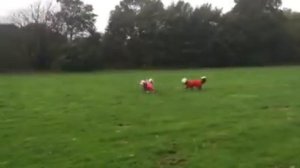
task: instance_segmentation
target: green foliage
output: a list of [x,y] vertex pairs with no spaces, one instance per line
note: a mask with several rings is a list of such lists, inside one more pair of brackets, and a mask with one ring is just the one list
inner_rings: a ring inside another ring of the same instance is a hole
[[291,37],[293,41],[293,44],[296,49],[297,54],[295,56],[295,62],[299,62],[300,60],[300,33],[299,35],[300,27],[300,13],[296,13],[292,12],[293,13],[288,13],[285,15],[289,18],[288,19],[285,23],[285,27],[287,32],[288,32]]
[[[300,116],[300,80],[299,76],[300,67],[279,67],[273,68],[225,69],[170,71],[138,71],[78,74],[47,74],[0,76],[0,85],[3,89],[0,93],[0,167],[7,168],[65,168],[69,167],[76,168],[160,168],[235,168],[239,167],[248,168],[273,168],[277,167],[285,168],[298,167],[300,163],[300,134],[299,130]],[[198,79],[200,75],[208,75],[208,83],[201,92],[184,90],[180,80],[184,76]],[[142,93],[138,81],[148,76],[154,78],[157,91],[155,95]]]
[[[62,10],[47,12],[46,23],[30,23],[21,28],[15,28],[10,31],[6,30],[0,33],[0,35],[9,40],[0,40],[1,49],[0,54],[1,59],[0,69],[10,69],[45,70],[58,69],[77,71],[95,70],[105,68],[160,68],[203,67],[252,66],[300,64],[299,14],[280,8],[282,0],[235,0],[236,4],[232,10],[224,14],[220,9],[214,8],[209,4],[205,4],[199,7],[194,8],[188,3],[181,0],[165,8],[161,0],[122,0],[111,13],[106,32],[100,36],[95,29],[95,16],[92,6],[85,4],[79,0],[58,0]],[[31,11],[36,17],[38,13],[44,14],[46,10],[36,10],[40,12]],[[11,49],[17,47],[17,50]]]
[[104,42],[105,55],[108,55],[111,62],[117,64],[121,63],[122,66],[146,67],[161,66],[159,67],[181,66],[181,64],[199,66],[200,54],[207,52],[210,41],[210,35],[213,36],[216,29],[213,23],[219,22],[221,15],[221,11],[213,8],[207,4],[194,10],[189,3],[180,1],[164,9],[161,1],[148,0],[135,2],[123,0],[116,8],[111,15]]
[[62,70],[69,71],[89,71],[102,68],[102,59],[101,54],[102,54],[98,48],[101,48],[101,44],[100,42],[101,38],[101,34],[95,33],[90,36],[91,37],[81,39],[77,39],[74,43],[71,43],[74,45],[68,45],[64,48],[62,53],[65,54],[60,57],[60,59],[58,63]]
[[93,12],[93,6],[84,4],[81,0],[57,0],[59,3],[61,8],[60,11],[55,14],[55,23],[57,30],[66,36],[69,40],[73,40],[78,37],[81,37],[95,29],[94,25],[96,20],[96,16]]
[[279,10],[279,8],[282,4],[282,0],[234,0],[236,4],[233,10],[233,12],[236,12],[243,15],[253,16],[254,15],[259,15],[262,13],[277,13]]
[[23,46],[22,41],[22,35],[17,27],[13,25],[0,25],[0,71],[13,70],[17,70],[24,69],[30,67],[30,64],[26,58],[22,57],[22,50]]
[[[232,11],[224,15],[221,14],[221,10],[212,8],[210,4],[205,4],[200,7],[193,9],[190,4],[183,1],[171,4],[168,8],[162,9],[162,5],[153,9],[153,4],[160,4],[160,1],[147,0],[141,1],[133,1],[123,0],[117,8],[112,12],[104,43],[106,54],[111,62],[119,64],[126,67],[142,67],[146,66],[171,67],[181,67],[226,66],[244,66],[257,65],[284,64],[294,62],[295,49],[291,38],[283,26],[285,21],[283,13],[279,8],[281,4],[281,0],[256,0],[255,2],[248,0],[244,0],[236,1],[236,4]],[[150,31],[144,27],[151,28]],[[158,16],[153,19],[153,15]]]
[[105,49],[105,54],[113,59],[108,60],[112,64],[116,66],[124,67],[149,65],[153,65],[153,60],[157,55],[156,49],[159,42],[157,38],[160,28],[163,27],[161,18],[163,15],[164,10],[162,2],[156,0],[132,1],[128,0],[120,1],[120,5],[116,7],[115,11],[112,12],[107,31],[104,43]]
[[60,46],[64,44],[66,40],[63,36],[57,33],[50,31],[45,24],[30,24],[20,29],[20,30],[23,35],[25,47],[24,48],[25,52],[21,54],[31,60],[33,69],[42,70],[49,70],[51,67],[53,63],[57,58],[55,56],[59,53],[58,49],[60,49]]
[[[0,25],[4,29],[0,33],[1,38],[0,45],[3,45],[0,50],[0,61],[1,59],[0,70],[48,70],[53,69],[57,70],[62,69],[67,70],[71,69],[86,70],[92,69],[100,67],[99,57],[101,50],[99,50],[100,42],[100,35],[95,34],[95,28],[94,24],[96,15],[92,13],[94,8],[90,5],[85,5],[81,0],[62,0],[58,1],[62,9],[54,13],[50,13],[54,11],[47,11],[47,17],[47,23],[35,23],[28,21],[27,25],[23,25],[21,28],[15,27],[10,31],[7,27],[10,25]],[[33,10],[32,14],[37,15],[45,13],[46,11],[42,10]],[[40,9],[40,5],[38,5],[36,9]],[[97,38],[97,40],[91,40],[89,39]]]

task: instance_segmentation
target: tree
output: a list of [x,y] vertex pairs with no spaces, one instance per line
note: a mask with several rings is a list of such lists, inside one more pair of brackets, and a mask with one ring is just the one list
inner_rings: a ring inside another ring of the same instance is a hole
[[9,21],[20,27],[25,27],[26,25],[33,24],[45,24],[49,25],[53,24],[51,23],[53,15],[55,12],[55,6],[52,0],[43,3],[41,2],[43,1],[36,1],[38,2],[32,4],[27,8],[19,10],[11,14],[10,18],[9,16]]
[[61,8],[46,8],[44,4],[35,4],[25,12],[21,13],[18,18],[22,22],[15,22],[19,27],[12,25],[0,25],[0,69],[47,70],[54,68],[70,71],[79,71],[96,70],[102,68],[138,68],[159,67],[163,68],[176,67],[210,67],[267,65],[288,64],[300,61],[299,14],[286,9],[280,10],[281,0],[235,0],[236,4],[230,12],[224,13],[219,9],[212,7],[209,3],[195,8],[185,1],[178,1],[165,8],[160,0],[122,0],[111,13],[107,29],[103,35],[96,32],[94,24],[96,16],[93,12],[93,7],[85,4],[80,0],[56,0]]
[[282,0],[234,0],[236,4],[232,11],[232,12],[241,14],[250,15],[254,15],[262,13],[274,13],[279,11],[279,8],[282,4]]
[[154,54],[156,50],[156,44],[157,37],[159,30],[162,26],[161,18],[164,10],[162,2],[159,0],[124,0],[120,2],[120,3],[111,14],[109,21],[105,38],[105,42],[104,46],[106,54],[111,56],[106,60],[120,67],[118,64],[121,64],[128,67],[133,66],[151,66],[154,60],[152,58],[158,54]]
[[64,46],[63,51],[64,51],[61,56],[58,63],[60,68],[61,69],[65,71],[90,71],[100,69],[104,68],[103,67],[102,50],[101,51],[102,45],[102,36],[101,34],[96,32],[92,32],[90,36],[82,38],[78,38],[74,41]]
[[290,45],[293,45],[296,53],[295,54],[294,61],[296,62],[300,62],[300,36],[299,32],[300,28],[300,13],[296,12],[292,12],[291,10],[287,13],[284,14],[287,16],[287,19],[284,26],[285,26],[285,28],[290,37],[291,37],[293,44]]
[[56,55],[60,49],[60,44],[65,41],[62,36],[52,31],[51,28],[53,25],[53,21],[57,10],[55,5],[53,1],[47,1],[43,3],[39,1],[34,3],[27,8],[18,11],[12,14],[10,21],[19,27],[21,47],[20,50],[20,56],[24,57],[27,61],[31,69],[44,70],[48,70],[51,68],[52,64],[55,59]]
[[175,3],[172,4],[166,9],[164,17],[164,28],[162,31],[162,37],[164,41],[166,53],[164,57],[161,60],[162,65],[166,66],[166,65],[170,66],[179,65],[183,62],[184,56],[181,56],[185,54],[183,54],[185,45],[188,43],[187,38],[188,32],[186,31],[188,27],[189,20],[193,12],[193,9],[190,4],[183,1],[178,1],[175,5]]
[[218,57],[219,66],[237,66],[264,65],[285,63],[292,58],[290,58],[292,49],[291,50],[290,39],[283,27],[284,19],[282,12],[279,8],[282,0],[236,0],[236,4],[233,10],[223,16],[223,25],[221,30],[219,31],[218,38],[215,42],[215,53]]
[[53,62],[55,62],[57,58],[60,53],[61,47],[66,41],[66,39],[61,35],[57,33],[52,31],[48,28],[46,24],[37,24],[33,23],[35,24],[30,24],[20,29],[22,31],[23,43],[24,48],[23,49],[23,56],[29,58],[31,61],[31,66],[33,69],[40,70],[48,70],[52,68]]
[[97,15],[93,13],[93,6],[84,4],[81,0],[57,0],[57,1],[60,5],[60,11],[56,13],[53,21],[54,25],[53,24],[53,29],[59,32],[64,35],[71,41],[78,37],[82,37],[95,30],[95,25],[96,17]]
[[184,48],[184,52],[186,56],[186,60],[193,60],[187,63],[191,65],[198,67],[209,66],[213,65],[214,58],[213,60],[214,55],[210,54],[212,49],[211,46],[213,42],[217,37],[217,33],[220,28],[222,28],[221,22],[222,18],[221,14],[222,12],[221,10],[216,8],[212,8],[211,4],[204,4],[201,6],[196,8],[193,12],[189,20],[188,27],[186,31],[188,39],[187,37],[188,42]]
[[14,70],[14,71],[26,69],[31,66],[28,60],[22,56],[22,35],[20,29],[16,26],[12,24],[0,24],[0,71],[5,71]]

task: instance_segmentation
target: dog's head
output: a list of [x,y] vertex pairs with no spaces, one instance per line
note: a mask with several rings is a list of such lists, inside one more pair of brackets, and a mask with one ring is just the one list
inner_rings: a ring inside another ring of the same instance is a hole
[[149,80],[148,78],[148,82],[152,83],[153,85],[154,81],[151,77]]
[[205,76],[201,77],[201,80],[203,84],[206,83],[207,79],[207,78],[208,77]]
[[146,81],[145,80],[141,80],[140,83],[141,87],[142,86],[144,85]]
[[187,78],[182,78],[181,82],[184,84],[187,82]]

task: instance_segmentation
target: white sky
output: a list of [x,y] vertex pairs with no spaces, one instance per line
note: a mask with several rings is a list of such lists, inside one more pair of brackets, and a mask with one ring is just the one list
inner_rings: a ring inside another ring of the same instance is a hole
[[[82,0],[86,3],[91,4],[94,6],[95,12],[98,16],[96,25],[98,29],[98,30],[103,32],[108,22],[109,14],[110,16],[110,11],[113,10],[116,5],[118,5],[120,0]],[[29,6],[31,4],[37,1],[38,0],[0,0],[0,17],[4,17],[8,15],[14,11],[21,8],[25,8]],[[223,8],[224,13],[228,11],[232,8],[234,4],[234,0],[186,0],[184,1],[188,2],[194,6],[199,6],[204,3],[210,3],[217,7],[222,8]],[[283,0],[283,7],[288,8],[290,8],[295,11],[300,11],[300,1],[298,0]],[[175,2],[178,0],[162,0],[166,6],[167,5],[168,5],[175,1]],[[41,0],[42,2],[46,1],[50,1],[48,0]]]

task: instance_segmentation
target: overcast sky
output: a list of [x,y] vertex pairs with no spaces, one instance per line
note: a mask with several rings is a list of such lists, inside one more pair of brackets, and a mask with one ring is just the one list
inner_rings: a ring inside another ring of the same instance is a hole
[[[86,3],[91,4],[94,6],[95,12],[98,16],[96,25],[99,31],[104,31],[105,28],[107,24],[109,16],[111,10],[113,10],[116,5],[118,5],[120,0],[82,0]],[[14,11],[18,9],[25,8],[31,4],[37,1],[38,0],[0,0],[0,2],[2,2],[0,6],[0,17],[4,17],[8,15]],[[227,12],[228,11],[232,8],[234,4],[234,0],[185,0],[185,1],[190,3],[194,6],[199,6],[204,3],[210,3],[217,7],[222,8],[223,8],[223,12]],[[283,7],[290,8],[295,11],[300,11],[300,1],[298,0],[283,0]],[[165,5],[169,5],[171,3],[175,1],[175,2],[178,0],[161,0],[163,1]],[[41,0],[42,2],[45,1],[50,1],[48,0]]]

